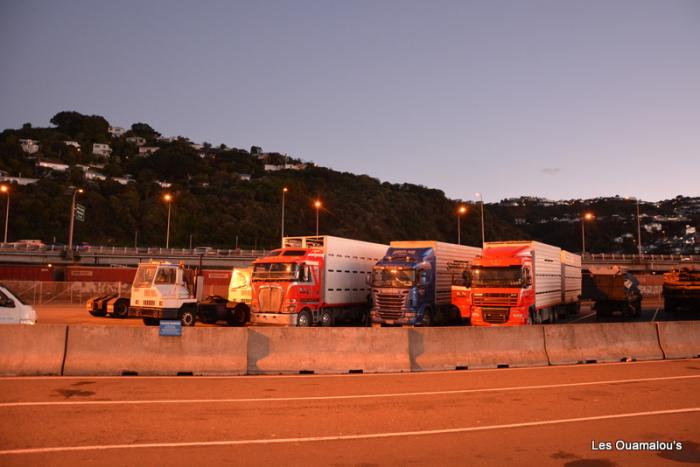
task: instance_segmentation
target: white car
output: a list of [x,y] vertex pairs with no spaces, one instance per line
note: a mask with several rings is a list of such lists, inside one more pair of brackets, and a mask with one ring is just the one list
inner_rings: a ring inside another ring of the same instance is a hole
[[0,283],[0,324],[36,324],[37,320],[37,314],[35,309],[30,305],[24,303],[10,290]]

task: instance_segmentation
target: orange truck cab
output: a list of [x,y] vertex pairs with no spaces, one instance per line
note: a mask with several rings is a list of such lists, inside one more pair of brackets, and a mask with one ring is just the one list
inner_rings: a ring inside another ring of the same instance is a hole
[[459,311],[462,322],[466,323],[470,321],[471,317],[472,296],[471,283],[472,285],[471,272],[471,265],[467,262],[456,262],[450,265],[450,269],[452,272],[451,297],[451,302]]
[[481,326],[537,324],[545,322],[552,323],[565,313],[579,312],[581,290],[581,257],[563,250],[558,247],[534,241],[512,241],[510,242],[485,242],[483,255],[472,262],[472,295],[471,324]]

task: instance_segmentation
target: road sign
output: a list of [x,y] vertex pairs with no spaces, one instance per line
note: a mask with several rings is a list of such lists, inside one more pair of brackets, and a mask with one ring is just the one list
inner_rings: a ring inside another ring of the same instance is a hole
[[179,320],[160,320],[160,327],[159,336],[181,336],[182,332],[181,321]]
[[84,206],[80,204],[76,204],[76,220],[83,222],[85,219],[85,206]]

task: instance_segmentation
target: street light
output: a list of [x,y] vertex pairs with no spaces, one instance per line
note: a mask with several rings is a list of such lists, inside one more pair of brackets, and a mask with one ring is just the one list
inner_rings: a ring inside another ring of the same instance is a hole
[[10,191],[7,185],[0,186],[0,191],[7,194],[6,212],[5,219],[4,239],[4,243],[8,243],[8,230],[9,220],[10,198]]
[[166,244],[165,248],[168,249],[169,247],[169,237],[170,225],[171,211],[171,207],[172,195],[168,193],[167,193],[163,196],[163,200],[167,203],[168,209],[167,221],[166,236]]
[[314,201],[314,206],[316,210],[316,237],[320,236],[319,235],[319,211],[322,205],[321,201],[319,200]]
[[638,251],[638,255],[641,257],[643,253],[642,250],[641,229],[640,222],[640,212],[639,199],[635,197],[627,197],[626,199],[632,200],[636,200],[636,209],[637,231],[637,237]]
[[466,213],[467,209],[466,207],[462,205],[458,208],[457,223],[458,243],[458,245],[461,245],[461,216]]
[[586,251],[585,244],[585,229],[584,225],[586,220],[591,220],[595,217],[592,213],[588,212],[586,213],[582,213],[581,220],[582,242],[582,256],[584,256]]
[[285,198],[287,191],[288,193],[288,189],[287,187],[283,187],[282,192],[282,199],[281,220],[281,247],[284,247],[284,231],[285,223],[284,225],[285,211]]
[[482,193],[476,192],[475,196],[479,197],[481,205],[481,223],[482,249],[483,247],[485,242],[484,223],[484,206],[483,197]]
[[74,227],[74,222],[76,210],[76,198],[78,194],[81,194],[85,191],[81,188],[78,188],[73,191],[71,209],[69,228],[68,244],[67,251],[72,252],[73,239]]

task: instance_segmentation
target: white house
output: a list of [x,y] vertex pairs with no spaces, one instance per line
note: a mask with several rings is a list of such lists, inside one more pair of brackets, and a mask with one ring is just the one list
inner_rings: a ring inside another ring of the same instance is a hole
[[69,169],[69,165],[61,163],[50,162],[46,161],[38,161],[36,166],[40,167],[52,170],[52,171],[63,172],[67,171]]
[[268,172],[273,171],[278,171],[283,169],[285,167],[281,165],[268,164],[264,164],[264,170]]
[[22,177],[0,176],[0,182],[10,183],[14,183],[18,185],[27,185],[35,183],[40,179]]
[[240,180],[245,181],[250,181],[252,177],[251,176],[250,174],[239,174],[239,176]]
[[110,146],[108,144],[94,143],[92,149],[92,154],[95,155],[101,156],[108,157],[111,155],[112,150]]
[[146,140],[144,137],[136,136],[130,136],[132,137],[127,137],[126,140],[127,142],[135,145],[140,147],[146,144]]
[[159,147],[150,147],[142,146],[140,147],[139,148],[138,155],[141,156],[145,156],[154,153],[160,149]]
[[115,127],[109,126],[108,131],[112,136],[112,137],[116,138],[120,137],[125,134],[126,130],[122,127]]
[[100,173],[92,171],[89,171],[85,172],[85,178],[88,180],[106,180],[106,176]]
[[23,152],[30,154],[33,154],[39,151],[39,146],[38,141],[37,141],[30,139],[20,139],[21,149],[22,147]]
[[63,143],[67,146],[71,146],[75,148],[76,148],[76,150],[80,151],[81,147],[79,143],[76,141],[63,141]]

